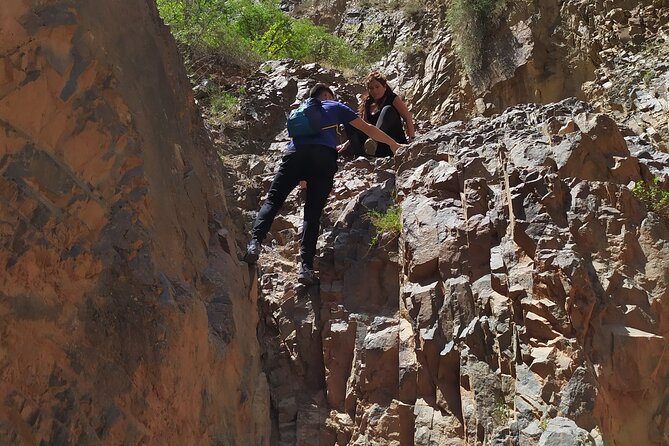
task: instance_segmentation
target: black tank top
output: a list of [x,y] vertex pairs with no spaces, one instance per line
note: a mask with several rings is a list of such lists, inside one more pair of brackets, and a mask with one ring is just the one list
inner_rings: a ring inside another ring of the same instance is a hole
[[[382,128],[387,134],[397,142],[401,144],[406,144],[408,141],[402,125],[402,119],[397,110],[393,105],[393,101],[398,96],[393,91],[388,91],[382,100],[374,114],[370,113],[370,105],[366,106],[366,113],[367,121],[372,125],[377,126],[377,125],[381,110],[386,106],[391,106],[397,113],[399,121],[397,126],[393,126],[389,128]],[[393,154],[388,147],[384,145],[389,156]]]
[[376,125],[379,117],[380,112],[384,107],[388,105],[393,106],[393,101],[398,95],[391,91],[388,91],[383,97],[381,102],[374,113],[371,112],[371,104],[366,105],[366,109],[365,112],[368,122],[373,125]]

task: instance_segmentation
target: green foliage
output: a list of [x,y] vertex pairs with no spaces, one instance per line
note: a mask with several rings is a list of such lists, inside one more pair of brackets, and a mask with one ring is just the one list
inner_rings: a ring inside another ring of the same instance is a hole
[[656,213],[662,217],[667,222],[669,222],[669,192],[663,189],[662,188],[662,180],[658,178],[654,178],[652,184],[647,184],[643,181],[636,182],[635,186],[632,190],[632,193],[645,205],[647,209]]
[[238,111],[238,106],[240,102],[240,97],[245,95],[245,89],[241,88],[238,92],[230,91],[225,91],[218,87],[213,87],[208,91],[209,113],[209,119],[211,119],[219,124],[228,124],[233,121]]
[[398,204],[394,204],[388,208],[386,212],[381,212],[374,210],[368,210],[367,215],[368,218],[374,227],[375,233],[370,243],[372,246],[376,244],[384,233],[394,233],[399,234],[402,230],[401,208]]
[[246,60],[257,62],[264,59],[279,58],[291,58],[309,62],[328,63],[335,66],[349,68],[359,62],[360,58],[344,40],[333,35],[325,29],[303,19],[295,19],[287,15],[280,9],[278,0],[156,0],[162,18],[169,26],[178,42],[194,52],[222,52],[233,62],[243,64]]
[[654,74],[652,70],[647,70],[643,72],[642,76],[642,80],[646,85],[650,85],[651,82],[654,76]]
[[382,26],[380,23],[371,22],[363,24],[347,24],[342,27],[342,33],[347,36],[352,45],[354,51],[341,55],[348,59],[347,67],[355,68],[358,76],[362,76],[369,72],[374,62],[378,61],[390,52],[392,45],[384,34]]
[[372,23],[364,27],[361,33],[356,34],[356,43],[361,49],[363,58],[371,62],[379,60],[392,49],[391,44],[383,34],[383,29],[381,23]]
[[457,53],[467,71],[471,74],[475,73],[482,68],[483,55],[485,50],[486,38],[498,25],[506,10],[508,0],[452,0],[447,10],[447,24],[454,38]]
[[547,419],[543,417],[539,423],[539,427],[543,433],[544,430],[545,432],[547,428],[549,423]]
[[236,108],[238,102],[237,97],[232,94],[228,92],[222,91],[216,91],[210,98],[210,109],[212,113],[219,114],[224,113],[228,113],[232,111]]
[[510,411],[503,397],[500,396],[497,400],[493,409],[492,416],[493,420],[499,425],[505,425],[510,415]]
[[404,12],[408,18],[415,21],[419,20],[421,16],[426,10],[426,6],[423,0],[407,0],[402,3],[401,7]]

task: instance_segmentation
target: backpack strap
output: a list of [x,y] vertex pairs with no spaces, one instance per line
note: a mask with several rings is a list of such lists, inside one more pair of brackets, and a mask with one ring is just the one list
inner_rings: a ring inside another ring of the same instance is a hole
[[327,126],[322,128],[321,131],[323,131],[334,128],[336,132],[336,134],[341,136],[339,125],[340,124],[332,124],[334,125]]

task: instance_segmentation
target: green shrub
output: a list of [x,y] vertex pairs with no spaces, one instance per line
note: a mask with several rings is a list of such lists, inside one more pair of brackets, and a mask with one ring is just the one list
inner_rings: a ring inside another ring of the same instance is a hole
[[422,14],[426,11],[426,6],[423,0],[406,0],[401,6],[401,8],[409,19],[416,21],[420,19]]
[[656,213],[663,218],[665,222],[669,222],[669,192],[661,188],[663,181],[658,178],[654,178],[651,184],[647,184],[643,181],[636,182],[635,186],[632,190],[632,192],[646,207],[649,210]]
[[549,422],[546,418],[542,418],[539,423],[539,427],[543,433],[546,430],[548,426]]
[[494,406],[492,413],[492,418],[495,423],[499,425],[504,425],[508,420],[510,414],[510,410],[505,401],[503,397],[499,397]]
[[218,91],[210,96],[210,109],[212,113],[218,114],[225,113],[229,113],[235,109],[238,101],[237,97],[232,94],[228,92],[222,91]]
[[244,89],[236,91],[226,91],[217,86],[214,86],[207,90],[207,96],[205,100],[208,104],[207,110],[208,110],[207,118],[211,121],[219,125],[226,125],[233,122],[238,112],[241,99],[246,93]]
[[222,54],[229,62],[245,65],[246,61],[258,62],[265,59],[282,58],[291,58],[308,62],[318,62],[344,68],[351,68],[362,60],[346,41],[305,19],[296,19],[287,15],[280,9],[278,0],[157,0],[158,8],[163,19],[170,27],[173,34],[180,44],[196,55],[216,53]]
[[402,230],[401,208],[397,203],[388,208],[386,212],[381,212],[374,210],[368,210],[367,215],[375,230],[375,234],[370,242],[372,246],[376,244],[384,233],[394,233],[399,234]]
[[644,84],[649,85],[651,85],[650,84],[654,77],[654,74],[652,70],[646,70],[642,72],[642,80]]
[[447,23],[455,42],[456,51],[465,68],[472,75],[481,69],[485,50],[486,39],[499,24],[501,19],[504,15],[507,7],[508,0],[452,0],[447,11]]

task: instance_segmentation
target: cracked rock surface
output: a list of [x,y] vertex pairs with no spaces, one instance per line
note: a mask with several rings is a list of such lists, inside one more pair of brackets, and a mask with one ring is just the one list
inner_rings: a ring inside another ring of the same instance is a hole
[[[392,159],[341,158],[335,186],[324,215],[318,266],[321,288],[295,286],[302,194],[296,190],[277,219],[259,262],[264,362],[272,397],[273,443],[284,445],[317,443],[333,445],[440,444],[623,444],[641,439],[648,444],[663,444],[667,435],[666,340],[667,309],[664,255],[668,224],[641,204],[628,187],[634,182],[668,175],[668,157],[649,142],[586,103],[571,99],[552,104],[516,106],[495,117],[452,123],[428,131]],[[384,211],[395,202],[402,208],[402,231],[370,244],[375,232],[367,216],[369,209]],[[328,81],[328,71],[311,67],[313,81]],[[268,164],[263,182],[266,188],[272,173]]]

